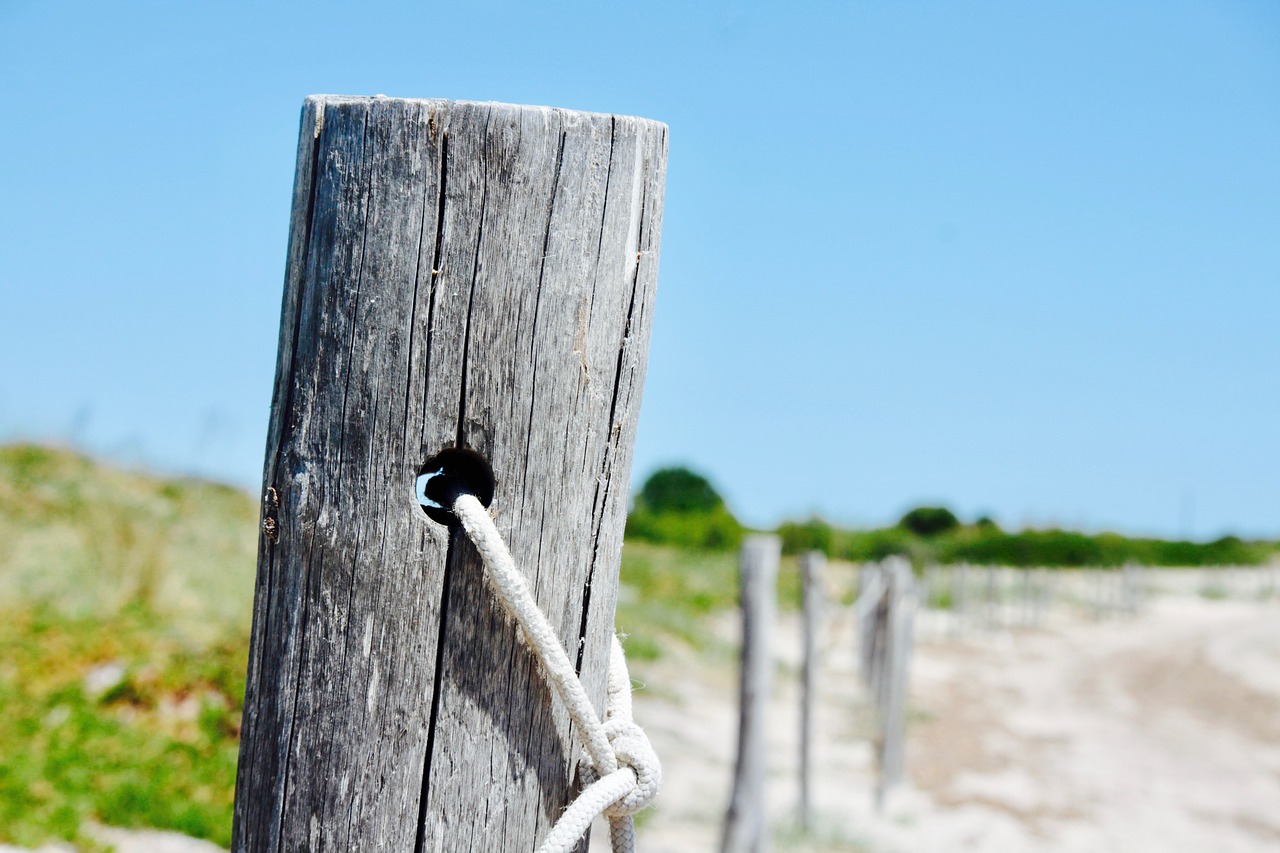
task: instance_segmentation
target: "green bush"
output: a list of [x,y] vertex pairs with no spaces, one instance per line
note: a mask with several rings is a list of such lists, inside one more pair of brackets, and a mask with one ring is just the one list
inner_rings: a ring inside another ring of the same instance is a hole
[[856,562],[880,561],[892,556],[904,556],[918,566],[936,559],[936,550],[933,544],[901,527],[890,527],[870,530],[853,532],[843,538],[843,542],[837,553],[840,558]]
[[641,508],[634,509],[627,519],[625,533],[627,539],[698,550],[731,550],[738,547],[744,534],[743,528],[726,508],[722,506],[710,511],[676,512],[654,512]]
[[959,534],[943,542],[938,555],[943,562],[971,562],[1021,566],[1116,566],[1131,562],[1144,565],[1161,566],[1249,565],[1264,562],[1269,554],[1266,544],[1248,543],[1230,535],[1209,543],[1132,538],[1113,533],[1104,533],[1092,536],[1063,530],[1029,530],[1016,533],[972,529],[972,533]]
[[921,537],[929,537],[952,531],[960,526],[957,518],[950,510],[944,507],[931,507],[926,506],[916,508],[906,513],[899,521],[899,526]]
[[685,468],[673,467],[658,470],[646,480],[627,519],[625,533],[627,539],[698,550],[730,550],[739,547],[744,533],[743,528],[726,507],[723,500],[707,479]]
[[783,554],[793,555],[816,550],[830,555],[833,549],[834,533],[832,526],[816,516],[802,522],[785,522],[778,527],[776,532],[781,539]]
[[724,501],[706,478],[683,467],[671,467],[657,470],[647,479],[636,499],[636,506],[654,513],[665,514],[692,513],[709,513],[724,507]]
[[1032,530],[1011,534],[996,533],[965,541],[958,541],[943,551],[946,562],[972,562],[1021,566],[1089,566],[1102,564],[1102,549],[1095,539],[1078,533],[1056,530],[1037,531]]

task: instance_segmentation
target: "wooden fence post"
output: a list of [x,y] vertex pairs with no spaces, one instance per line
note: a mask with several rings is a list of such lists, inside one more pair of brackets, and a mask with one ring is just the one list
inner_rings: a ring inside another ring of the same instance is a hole
[[887,791],[902,780],[904,769],[904,746],[910,659],[913,651],[914,619],[917,602],[911,565],[900,556],[886,560],[885,568],[887,589],[885,595],[887,603],[885,657],[879,687],[881,692],[878,704],[881,718],[880,778],[876,793],[877,808],[882,808]]
[[760,853],[769,847],[769,826],[766,803],[767,743],[768,730],[767,711],[772,685],[771,631],[776,612],[776,580],[782,541],[775,535],[753,535],[745,538],[740,555],[740,584],[743,619],[740,688],[740,715],[737,760],[722,844],[723,853]]
[[824,578],[827,559],[822,552],[812,551],[802,556],[800,562],[803,593],[803,649],[801,695],[800,758],[799,764],[800,786],[799,821],[802,829],[809,830],[811,819],[812,764],[814,720],[817,697],[817,677],[819,661],[818,637],[822,629],[825,601]]
[[631,456],[652,314],[666,155],[666,127],[641,119],[499,104],[322,96],[308,99],[303,108],[276,379],[265,464],[263,522],[232,842],[234,851],[532,850],[575,793],[579,744],[531,656],[485,588],[477,554],[461,531],[423,514],[414,481],[442,464],[463,468],[481,490],[492,469],[492,514],[598,707],[603,705]]
[[968,577],[968,564],[962,562],[952,570],[953,585],[952,606],[954,617],[955,635],[963,634],[965,628],[965,622],[968,614],[969,602]]
[[1001,620],[1000,611],[999,590],[996,566],[988,565],[985,570],[985,584],[986,606],[985,610],[986,628],[990,630],[1000,627]]
[[867,688],[877,730],[875,748],[879,774],[875,790],[875,803],[878,810],[882,809],[887,790],[897,784],[903,776],[905,724],[910,659],[914,643],[914,620],[918,599],[910,563],[902,557],[890,557],[885,563],[864,567],[862,588],[855,606],[858,618],[860,668]]
[[1132,562],[1126,562],[1122,568],[1122,605],[1126,613],[1132,615],[1137,613],[1142,603],[1142,582],[1143,570],[1139,564]]
[[873,687],[877,678],[876,668],[883,657],[876,652],[881,639],[877,633],[877,611],[881,605],[885,589],[883,572],[880,563],[867,563],[860,568],[858,596],[853,606],[855,612],[858,646],[857,650],[858,670],[866,686],[875,695]]

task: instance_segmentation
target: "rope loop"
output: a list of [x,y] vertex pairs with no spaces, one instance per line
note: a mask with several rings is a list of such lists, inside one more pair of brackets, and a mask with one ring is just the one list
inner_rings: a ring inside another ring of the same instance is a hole
[[633,720],[630,678],[620,640],[613,635],[608,676],[606,719],[602,722],[592,705],[563,646],[539,606],[483,504],[473,495],[463,493],[456,497],[452,509],[484,562],[488,584],[504,608],[513,616],[528,645],[541,662],[548,684],[554,689],[586,744],[581,769],[586,783],[578,797],[567,808],[538,849],[538,853],[572,853],[597,814],[609,818],[611,843],[616,853],[633,853],[635,841],[632,815],[650,805],[657,794],[662,780],[661,766],[647,735]]
[[619,767],[631,771],[635,777],[635,784],[625,796],[604,810],[605,815],[612,818],[633,815],[648,807],[656,797],[662,781],[661,765],[649,739],[641,727],[629,720],[611,719],[602,724]]

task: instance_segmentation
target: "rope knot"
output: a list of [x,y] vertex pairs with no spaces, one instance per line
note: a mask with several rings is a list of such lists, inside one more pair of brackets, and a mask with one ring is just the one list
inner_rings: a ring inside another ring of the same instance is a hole
[[538,853],[570,853],[578,847],[596,815],[609,816],[611,843],[615,851],[635,851],[633,814],[651,804],[661,784],[661,765],[645,733],[632,720],[631,684],[623,648],[616,634],[612,637],[606,703],[606,721],[602,723],[555,632],[535,600],[483,504],[475,495],[465,492],[456,496],[452,509],[484,562],[488,584],[506,610],[516,621],[531,649],[542,663],[549,686],[558,694],[569,716],[583,737],[586,752],[579,767],[586,785],[558,819],[538,849]]
[[611,719],[602,724],[620,769],[628,769],[635,775],[635,784],[628,793],[604,810],[604,814],[609,817],[621,817],[635,814],[649,806],[657,794],[662,782],[662,771],[658,757],[643,729],[632,721],[621,719]]

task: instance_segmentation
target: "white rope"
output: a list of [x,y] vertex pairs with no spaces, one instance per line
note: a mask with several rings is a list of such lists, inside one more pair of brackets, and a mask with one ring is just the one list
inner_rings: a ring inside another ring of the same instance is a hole
[[622,647],[616,636],[612,638],[605,723],[600,721],[563,646],[540,608],[484,506],[474,495],[461,494],[451,508],[481,556],[491,586],[500,602],[517,622],[529,646],[541,662],[547,681],[561,699],[586,744],[582,772],[588,783],[564,813],[538,849],[538,853],[571,853],[598,814],[608,816],[614,853],[634,853],[634,831],[632,815],[650,805],[661,783],[661,766],[644,731],[632,720],[630,679]]

